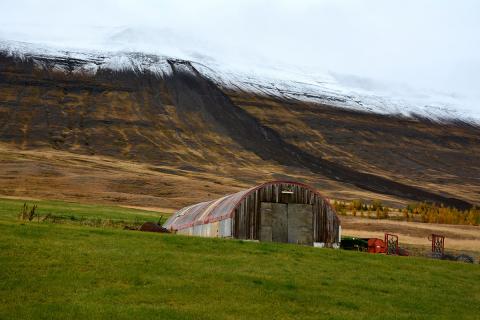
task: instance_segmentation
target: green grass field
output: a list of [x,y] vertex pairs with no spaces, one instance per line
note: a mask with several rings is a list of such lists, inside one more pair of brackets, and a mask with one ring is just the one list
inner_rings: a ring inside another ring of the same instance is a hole
[[162,214],[150,211],[126,208],[117,206],[113,206],[86,204],[82,204],[70,202],[58,201],[41,201],[2,199],[0,197],[0,220],[11,221],[18,215],[24,203],[26,203],[31,206],[34,204],[38,205],[38,211],[41,216],[50,213],[58,216],[71,217],[75,217],[79,218],[83,217],[105,219],[132,221],[136,220],[147,221],[157,221]]
[[[64,223],[24,222],[16,219],[23,202],[15,200],[0,200],[0,319],[253,319],[480,319],[480,265],[406,257],[395,257],[282,244],[269,244],[217,239],[207,239],[141,232]],[[47,201],[38,202],[41,214],[52,213],[56,214],[129,220],[139,219],[156,221],[160,214],[132,209]]]

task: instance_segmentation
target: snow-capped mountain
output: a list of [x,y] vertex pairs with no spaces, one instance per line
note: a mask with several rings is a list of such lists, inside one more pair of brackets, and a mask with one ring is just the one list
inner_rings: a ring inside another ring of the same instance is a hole
[[[117,50],[86,50],[4,41],[0,50],[0,144],[20,150],[42,149],[88,155],[97,155],[155,165],[169,166],[193,172],[213,172],[240,179],[259,179],[262,169],[266,180],[287,178],[278,172],[285,172],[290,180],[302,176],[316,182],[323,181],[326,189],[338,184],[347,185],[377,193],[418,201],[429,200],[463,208],[468,207],[464,193],[475,194],[478,183],[479,125],[468,125],[477,120],[469,113],[441,104],[437,107],[403,100],[381,92],[386,90],[374,82],[331,73],[313,73],[297,68],[278,68],[267,62],[252,64],[230,63],[198,53],[165,54]],[[438,187],[432,192],[423,188],[425,184]],[[251,168],[245,175],[236,168]],[[438,121],[432,121],[411,115],[427,117]],[[467,189],[457,187],[464,184]]]
[[[322,73],[287,66],[281,67],[257,63],[230,63],[224,60],[220,62],[201,51],[179,50],[177,56],[173,56],[175,50],[166,49],[170,54],[135,52],[123,50],[101,50],[66,48],[24,42],[0,40],[0,52],[8,56],[24,59],[32,59],[39,68],[54,64],[54,70],[76,73],[96,74],[100,70],[124,71],[131,70],[139,74],[148,72],[159,77],[167,77],[172,73],[168,60],[187,60],[193,68],[186,68],[185,72],[197,72],[213,81],[221,88],[248,92],[281,98],[326,104],[332,106],[382,114],[423,117],[438,121],[457,120],[473,123],[480,122],[480,113],[472,108],[462,99],[453,95],[414,90],[405,86],[396,86],[380,85],[368,79],[326,72]],[[135,43],[135,33],[123,30],[122,32],[113,34],[110,38],[111,43],[119,42],[124,43],[125,37]],[[166,48],[174,48],[172,41],[168,41]]]

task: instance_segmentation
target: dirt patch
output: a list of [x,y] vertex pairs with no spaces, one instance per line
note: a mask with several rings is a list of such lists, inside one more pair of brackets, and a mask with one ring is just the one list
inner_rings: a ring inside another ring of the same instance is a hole
[[168,232],[168,230],[157,224],[152,222],[144,222],[139,229],[139,231],[148,232],[169,233]]

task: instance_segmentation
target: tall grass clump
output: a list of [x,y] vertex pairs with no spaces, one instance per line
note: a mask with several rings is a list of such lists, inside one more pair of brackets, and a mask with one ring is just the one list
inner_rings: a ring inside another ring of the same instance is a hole
[[18,216],[20,220],[25,220],[32,221],[36,215],[38,218],[38,214],[36,213],[37,205],[34,204],[32,207],[28,207],[30,206],[26,204],[28,203],[24,203]]

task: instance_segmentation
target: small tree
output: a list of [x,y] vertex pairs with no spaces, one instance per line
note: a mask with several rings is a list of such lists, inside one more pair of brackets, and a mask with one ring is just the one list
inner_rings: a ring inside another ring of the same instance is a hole
[[383,210],[383,217],[384,219],[388,219],[389,217],[389,213],[390,211],[388,207],[384,207]]

